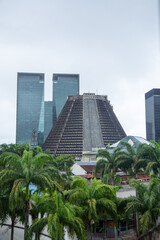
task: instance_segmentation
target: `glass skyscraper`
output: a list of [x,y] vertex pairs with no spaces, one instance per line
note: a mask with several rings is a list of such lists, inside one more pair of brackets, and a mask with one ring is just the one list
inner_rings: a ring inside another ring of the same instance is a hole
[[153,89],[151,90],[145,94],[145,101],[146,119],[146,136],[147,140],[154,140],[159,143],[160,143],[160,89]]
[[53,101],[44,101],[44,73],[17,73],[17,108],[16,131],[16,143],[31,143],[31,145],[42,145],[47,137],[51,129],[63,107],[69,95],[73,96],[79,94],[79,75],[75,74],[53,74]]
[[53,101],[45,101],[44,104],[44,142],[47,137],[53,125],[56,121],[56,114],[55,107],[53,103]]
[[16,130],[16,143],[27,143],[31,142],[32,138],[33,131],[35,131],[37,135],[37,144],[42,146],[44,134],[44,74],[42,73],[18,73],[17,78],[17,109]]
[[68,96],[74,96],[79,94],[79,74],[53,74],[53,101],[55,105],[56,111],[56,115],[57,119],[66,102]]

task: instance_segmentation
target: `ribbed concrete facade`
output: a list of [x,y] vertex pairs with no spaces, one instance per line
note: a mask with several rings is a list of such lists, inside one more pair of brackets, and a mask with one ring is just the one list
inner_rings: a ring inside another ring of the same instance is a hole
[[126,136],[126,135],[117,118],[106,96],[101,96],[93,94],[83,94],[69,97],[63,109],[45,142],[42,149],[50,149],[51,153],[55,155],[66,154],[70,154],[74,156],[81,157],[83,152],[90,151],[96,148],[104,147],[108,144],[112,144],[116,142]]

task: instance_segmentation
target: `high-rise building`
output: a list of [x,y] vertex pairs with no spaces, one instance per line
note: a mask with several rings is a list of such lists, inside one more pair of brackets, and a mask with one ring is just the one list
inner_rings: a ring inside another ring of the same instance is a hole
[[94,149],[104,148],[107,144],[111,144],[115,143],[121,139],[126,136],[126,135],[115,114],[111,105],[106,96],[96,95],[92,93],[68,97],[68,99],[62,111],[45,142],[43,145],[43,149],[50,149],[50,152],[55,155],[66,154],[70,154],[77,157],[81,157],[84,153],[94,151]]
[[53,101],[45,101],[44,104],[44,140],[46,139],[53,125],[56,121],[56,112],[55,107]]
[[17,78],[17,110],[16,133],[16,143],[30,143],[34,145],[42,145],[49,133],[52,127],[60,113],[69,95],[73,96],[79,94],[79,74],[53,74],[53,101],[44,101],[44,73],[18,73]]
[[56,117],[58,118],[59,115],[65,104],[67,100],[68,96],[74,96],[79,94],[79,75],[77,74],[53,74],[53,101],[55,105],[56,111]]
[[17,107],[16,130],[16,143],[28,143],[32,141],[33,133],[34,131],[34,145],[36,145],[36,140],[38,145],[42,145],[43,141],[44,133],[44,74],[42,73],[18,73],[17,78]]
[[145,102],[146,120],[146,139],[149,140],[154,140],[159,143],[160,141],[160,89],[153,89],[151,90],[145,94]]

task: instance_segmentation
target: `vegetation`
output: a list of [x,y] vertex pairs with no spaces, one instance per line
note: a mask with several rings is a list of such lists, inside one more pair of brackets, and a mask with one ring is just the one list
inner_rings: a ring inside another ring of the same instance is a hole
[[[116,200],[116,196],[114,191],[115,190],[108,186],[109,185],[104,184],[99,180],[94,179],[89,185],[87,181],[87,180],[79,177],[75,177],[72,182],[71,184],[71,188],[66,194],[67,198],[71,204],[78,204],[83,210],[83,220],[85,224],[87,231],[88,235],[88,239],[90,239],[90,234],[93,232],[94,228],[93,226],[97,224],[98,220],[99,217],[103,218],[106,224],[107,217],[112,217],[116,223],[117,219],[117,210],[115,202]],[[106,231],[104,231],[104,236],[106,233]]]
[[66,167],[71,167],[73,165],[74,161],[74,157],[70,155],[64,154],[66,155],[61,155],[55,158],[55,161],[57,165],[57,168],[60,170],[66,170]]
[[106,182],[108,183],[110,179],[113,186],[114,185],[116,181],[117,183],[117,178],[116,173],[118,169],[118,166],[116,160],[120,150],[120,148],[117,148],[113,150],[113,153],[111,153],[105,150],[99,150],[97,156],[95,157],[100,158],[97,163],[95,169],[95,176],[97,176],[98,171],[101,170],[102,179],[103,179],[105,183],[105,179],[107,180]]
[[138,220],[140,225],[139,233],[144,233],[155,225],[157,220],[160,213],[160,191],[159,193],[160,185],[160,179],[155,179],[153,178],[149,183],[149,185],[146,185],[134,179],[133,178],[130,182],[130,186],[134,186],[136,190],[136,195],[134,198],[133,196],[128,198],[128,201],[125,209],[126,213],[130,214],[134,212],[138,212],[139,216]]
[[[150,145],[142,144],[136,149],[128,144],[121,142],[122,148],[118,148],[112,151],[104,150],[100,150],[97,155],[98,160],[95,170],[95,178],[90,182],[83,178],[79,177],[73,177],[70,168],[74,162],[74,157],[68,155],[64,155],[57,157],[52,156],[48,153],[43,153],[40,147],[30,149],[30,146],[26,144],[4,144],[0,145],[0,224],[3,225],[10,217],[11,221],[11,240],[14,240],[14,227],[17,221],[24,223],[24,240],[34,239],[39,240],[44,229],[47,229],[48,235],[51,239],[58,240],[64,240],[66,233],[73,237],[76,235],[79,240],[91,239],[92,235],[99,223],[99,218],[103,223],[103,238],[107,239],[106,233],[107,223],[107,219],[112,219],[116,230],[118,226],[118,218],[126,220],[133,216],[137,215],[137,234],[144,233],[154,226],[155,226],[160,215],[160,147],[155,141]],[[124,171],[136,178],[139,172],[149,175],[151,179],[148,185],[142,183],[135,179],[130,180],[130,185],[136,189],[136,196],[123,199],[117,198],[116,193],[120,186],[114,186],[121,184],[117,180],[117,171]],[[101,174],[101,180],[96,179],[97,174]],[[29,215],[33,221],[29,222]],[[34,186],[34,191],[31,187]]]

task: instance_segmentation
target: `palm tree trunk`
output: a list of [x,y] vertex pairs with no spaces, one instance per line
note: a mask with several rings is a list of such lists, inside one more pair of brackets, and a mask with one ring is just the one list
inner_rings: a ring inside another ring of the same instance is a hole
[[35,233],[35,240],[40,240],[40,233]]
[[112,186],[114,186],[114,176],[112,176]]
[[37,233],[35,233],[35,240],[39,240],[39,234]]
[[152,240],[152,233],[149,233],[149,240]]
[[137,214],[138,216],[137,212],[134,212],[133,214],[133,218],[135,231],[137,238],[139,235],[139,228],[138,227],[139,223],[138,220],[139,222],[138,218]]
[[24,232],[24,240],[27,240],[27,237],[29,225],[29,183],[27,183],[26,186],[26,193],[25,208],[25,217]]
[[27,234],[29,226],[29,200],[28,200],[26,201],[25,202],[25,218],[24,233],[24,239],[27,240]]
[[115,238],[113,239],[118,240],[118,234],[116,226],[114,226],[114,230]]
[[14,238],[14,225],[15,217],[13,216],[11,216],[11,240],[15,239]]
[[107,220],[104,220],[104,235],[103,239],[106,240],[106,234],[107,224]]
[[[136,224],[137,234],[137,238],[139,235],[139,215],[138,210],[135,214],[136,216]],[[138,193],[136,189],[136,197],[138,197]]]
[[87,240],[90,240],[91,238],[90,228],[90,224],[88,224],[87,229]]
[[139,235],[139,214],[140,213],[136,212],[136,220],[137,234],[137,238]]
[[111,172],[111,176],[112,182],[112,186],[114,186],[114,172],[112,167]]

